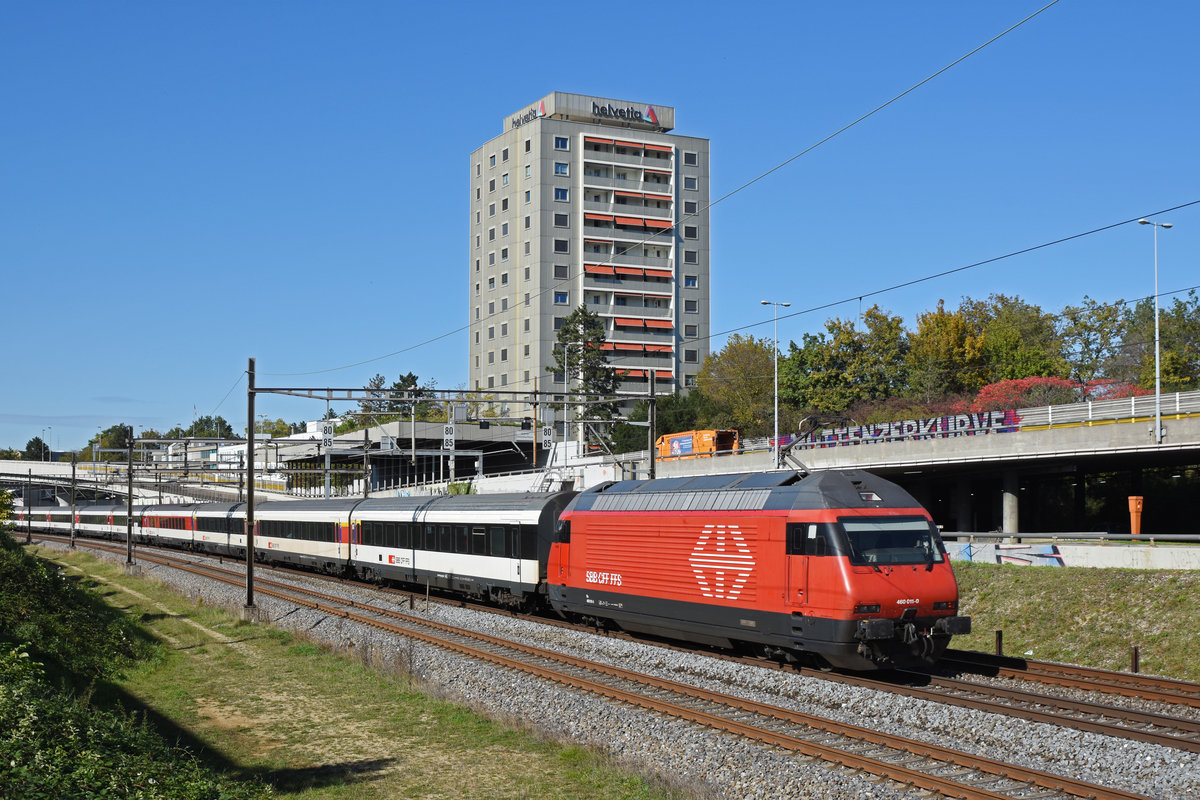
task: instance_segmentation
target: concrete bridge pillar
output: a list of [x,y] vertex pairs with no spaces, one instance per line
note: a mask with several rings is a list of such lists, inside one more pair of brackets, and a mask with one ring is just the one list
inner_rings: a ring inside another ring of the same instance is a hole
[[1010,534],[1019,533],[1019,489],[1018,474],[1015,469],[1008,469],[1003,473],[1002,498],[1002,532]]
[[963,532],[975,531],[970,480],[964,477],[958,477],[955,482],[954,486],[953,503],[956,527],[958,531]]

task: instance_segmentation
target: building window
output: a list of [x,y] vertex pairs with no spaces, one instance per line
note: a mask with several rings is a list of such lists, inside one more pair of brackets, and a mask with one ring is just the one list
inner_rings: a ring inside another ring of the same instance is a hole
[[493,376],[489,376],[487,380],[487,385],[489,389],[494,387],[494,378]]
[[554,197],[555,201],[569,201],[569,190],[566,188],[554,188]]
[[528,266],[524,267],[524,280],[528,281],[530,278],[530,268],[531,267]]
[[697,379],[695,375],[685,375],[684,382],[684,386],[687,388],[694,388],[698,385],[697,383]]
[[496,231],[494,227],[489,229],[489,241],[494,241],[496,236]]
[[559,227],[569,227],[569,218],[568,214],[562,213],[556,213],[554,216],[554,226]]
[[684,201],[684,213],[689,215],[697,213],[698,209],[698,203],[695,201]]
[[501,202],[501,211],[507,211],[509,204],[508,198],[504,198]]
[[684,288],[698,288],[698,276],[694,275],[684,275]]
[[481,195],[481,190],[477,186],[476,191],[476,200],[480,199]]
[[489,316],[494,315],[495,305],[494,300],[493,302],[489,302],[488,306],[488,310]]
[[478,234],[476,237],[476,242],[475,244],[476,248],[480,247],[481,245],[481,238]]
[[479,176],[481,175],[481,165],[477,163],[476,166],[476,175]]
[[500,358],[501,362],[506,362],[508,356],[506,347],[500,351]]
[[557,176],[568,176],[569,174],[568,164],[561,162],[555,162],[554,167],[554,174]]
[[531,252],[531,242],[527,240],[524,244],[524,254],[529,255]]
[[500,333],[501,337],[507,337],[508,333],[508,323],[502,323]]
[[509,151],[507,147],[502,150],[501,161],[507,161],[509,157]]
[[684,264],[698,264],[698,252],[691,250],[684,250]]
[[525,169],[525,177],[527,178],[531,178],[531,166],[526,164]]
[[689,299],[684,301],[684,308],[685,312],[692,313],[696,313],[698,309],[698,301]]
[[500,281],[501,286],[508,284],[508,273],[506,272],[501,274]]
[[489,326],[487,331],[489,340],[493,340],[495,337],[495,330],[494,326]]
[[476,222],[477,224],[481,223],[481,212],[477,211],[476,214]]
[[526,190],[524,194],[524,203],[531,203],[531,194],[530,190]]
[[494,289],[495,287],[495,277],[490,277],[488,281],[489,289],[490,290]]
[[509,229],[509,222],[504,222],[501,226],[501,236],[507,236],[509,232],[508,227]]
[[489,203],[489,217],[494,216],[496,212],[496,207],[495,203]]
[[564,317],[554,317],[554,330],[558,330],[561,329],[564,323]]
[[523,327],[526,332],[530,331],[530,321],[529,317],[524,319]]
[[501,302],[501,311],[503,312],[507,310],[508,306],[508,298],[502,298],[500,302]]
[[475,316],[476,320],[480,319],[480,307],[476,306],[478,307],[475,307]]
[[495,266],[495,251],[488,253],[489,266]]
[[531,297],[530,293],[524,293],[524,304],[527,308],[529,306],[531,301]]
[[683,154],[683,162],[685,166],[698,166],[698,154],[694,152],[689,152],[685,151]]
[[508,248],[502,248],[501,253],[501,260],[505,262],[508,258],[509,252]]
[[570,270],[568,265],[555,265],[553,275],[556,280],[568,279],[570,276]]
[[475,268],[476,272],[479,272],[481,267],[481,261],[480,259],[476,259],[475,264]]
[[501,386],[506,386],[507,384],[507,373],[501,375]]
[[697,363],[698,357],[698,350],[688,350],[684,349],[684,363]]
[[554,294],[554,304],[559,305],[565,305],[569,304],[569,292],[558,292],[557,290]]
[[523,355],[527,358],[530,354],[530,345],[526,343],[523,347]]
[[509,182],[509,176],[507,172],[502,175],[502,186],[508,186]]
[[496,158],[495,154],[491,154],[489,158],[489,166],[493,168],[496,164]]
[[528,230],[531,226],[531,216],[524,216],[524,228]]
[[480,293],[481,286],[480,283],[476,283],[475,286],[475,294],[478,296]]
[[697,178],[690,176],[684,176],[684,189],[689,190],[693,190],[697,189]]
[[495,190],[495,179],[491,179],[489,182],[489,192],[494,192]]
[[554,148],[557,150],[567,150],[569,145],[569,141],[567,137],[554,137]]
[[569,241],[561,239],[554,239],[554,253],[569,253]]
[[688,338],[694,338],[698,336],[698,325],[684,325],[684,336]]
[[685,239],[696,239],[698,235],[698,230],[697,226],[684,226],[683,234]]

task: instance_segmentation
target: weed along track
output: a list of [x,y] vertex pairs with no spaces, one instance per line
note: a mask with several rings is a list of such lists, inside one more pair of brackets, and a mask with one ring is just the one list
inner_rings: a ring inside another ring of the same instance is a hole
[[[342,595],[367,593],[363,587],[343,586],[340,594],[308,588],[309,576],[300,575],[284,581],[256,578],[256,593],[285,604],[459,654],[498,667],[488,675],[520,673],[656,715],[767,746],[769,752],[840,767],[836,772],[864,776],[902,793],[917,790],[964,798],[1093,798],[1188,797],[1186,791],[1145,793],[1134,780],[1062,774],[1070,771],[1019,763],[1020,758],[998,759],[928,741],[943,736],[925,736],[925,740],[894,730],[880,730],[767,701],[673,679],[692,671],[686,665],[669,671],[675,675],[655,675],[584,657],[588,645],[567,646],[571,653],[518,641],[511,634],[495,635],[427,618],[434,609],[421,605],[424,614],[381,607],[374,602]],[[1107,719],[1082,725],[1064,721],[1064,712],[1035,700],[1041,710],[1034,714],[1008,700],[976,698],[965,702],[940,687],[920,689],[937,703],[1009,714],[1018,719],[1033,719],[1171,747],[1178,755],[1195,763],[1196,742],[1178,733],[1148,732],[1144,722],[1114,721],[1112,715],[1096,711]],[[138,559],[237,587],[245,586],[243,571],[214,564],[200,564],[174,554],[148,553],[141,549]],[[602,640],[611,645],[663,650],[572,631],[542,635],[581,637],[581,641]],[[777,676],[779,681],[805,679],[789,671],[775,672],[729,663],[728,668]],[[537,625],[497,613],[488,626]],[[597,741],[629,729],[623,724],[618,731],[591,730],[590,739]],[[840,687],[853,678],[823,674],[825,685]],[[881,698],[879,687],[893,693],[895,685],[855,688]],[[884,701],[862,697],[857,701],[879,706]],[[986,695],[988,686],[973,686]]]

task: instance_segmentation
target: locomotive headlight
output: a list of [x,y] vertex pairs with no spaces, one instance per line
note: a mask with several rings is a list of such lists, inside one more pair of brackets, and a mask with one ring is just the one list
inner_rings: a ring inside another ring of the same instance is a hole
[[877,603],[875,604],[857,604],[854,608],[854,614],[862,614],[879,613],[881,609],[881,605]]
[[938,601],[933,604],[933,610],[954,610],[956,606],[956,601]]

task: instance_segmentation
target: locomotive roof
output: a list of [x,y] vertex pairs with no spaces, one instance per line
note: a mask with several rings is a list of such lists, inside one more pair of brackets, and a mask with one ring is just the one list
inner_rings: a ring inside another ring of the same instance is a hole
[[919,507],[919,503],[897,485],[862,470],[827,470],[804,476],[796,472],[744,473],[619,482],[595,487],[577,497],[573,510],[624,511],[774,510],[832,508]]

